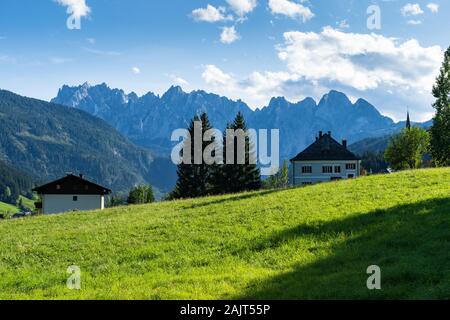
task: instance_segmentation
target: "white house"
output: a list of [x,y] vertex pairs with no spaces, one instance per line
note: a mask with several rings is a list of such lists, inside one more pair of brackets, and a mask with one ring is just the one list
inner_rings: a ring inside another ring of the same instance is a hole
[[361,168],[361,159],[347,149],[347,141],[343,139],[342,144],[333,139],[330,132],[324,134],[320,132],[318,137],[316,137],[316,141],[295,157],[291,159],[293,176],[292,178],[294,186],[301,185],[307,185],[335,180],[355,178],[360,176]]
[[49,214],[62,213],[66,212],[104,209],[105,203],[105,195],[110,194],[111,190],[84,179],[83,175],[77,176],[70,174],[65,177],[36,188],[32,190],[36,192],[41,196],[42,202],[42,212],[45,214]]

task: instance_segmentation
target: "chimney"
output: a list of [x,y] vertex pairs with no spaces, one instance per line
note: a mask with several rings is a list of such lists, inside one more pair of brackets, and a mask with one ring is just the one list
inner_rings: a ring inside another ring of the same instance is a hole
[[343,147],[347,148],[347,140],[342,140],[342,143]]
[[331,137],[331,131],[328,131],[328,136]]
[[319,131],[319,138],[322,138],[323,134],[323,132],[321,131]]
[[81,174],[80,172],[79,176],[82,180],[84,176],[82,173]]

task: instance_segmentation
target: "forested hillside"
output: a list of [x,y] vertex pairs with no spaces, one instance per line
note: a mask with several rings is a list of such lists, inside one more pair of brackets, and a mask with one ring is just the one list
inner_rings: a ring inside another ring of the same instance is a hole
[[[155,159],[150,152],[134,145],[104,121],[79,110],[17,95],[7,91],[0,91],[0,159],[10,163],[14,163],[15,167],[36,176],[38,180],[45,181],[59,177],[69,172],[84,173],[87,177],[116,191],[126,191],[135,184],[151,182],[159,189],[170,189],[165,179],[154,179],[152,168]],[[166,166],[170,167],[168,160],[163,162]],[[161,159],[158,163],[158,171],[161,166]]]
[[28,174],[24,173],[10,165],[5,163],[0,160],[0,201],[12,204],[16,204],[20,194],[21,195],[31,198],[31,190],[34,186],[37,179]]

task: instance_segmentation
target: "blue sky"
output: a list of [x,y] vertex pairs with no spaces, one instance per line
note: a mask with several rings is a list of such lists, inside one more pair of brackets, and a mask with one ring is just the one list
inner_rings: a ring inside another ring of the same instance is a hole
[[[353,99],[361,97],[366,98],[385,114],[399,120],[403,118],[408,105],[414,120],[428,120],[432,115],[430,90],[442,59],[442,53],[450,44],[447,31],[450,26],[450,2],[446,0],[388,0],[382,1],[346,0],[167,0],[161,1],[133,0],[1,0],[0,5],[0,87],[25,95],[48,100],[55,96],[63,84],[78,85],[87,81],[93,84],[105,82],[110,86],[143,94],[149,91],[162,94],[173,84],[180,85],[187,91],[202,89],[245,101],[253,108],[266,106],[271,97],[283,95],[293,102],[308,96],[318,99],[330,89],[342,90]],[[369,29],[367,8],[375,4],[380,8],[381,29]],[[79,17],[81,29],[69,29],[65,22],[71,14]]]

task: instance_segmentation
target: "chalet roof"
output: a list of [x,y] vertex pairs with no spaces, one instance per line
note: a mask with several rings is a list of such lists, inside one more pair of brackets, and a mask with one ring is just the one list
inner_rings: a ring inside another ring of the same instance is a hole
[[357,156],[347,149],[347,147],[339,143],[334,139],[332,137],[330,132],[325,134],[320,133],[316,141],[295,157],[290,161],[309,161],[332,160],[360,160]]
[[86,195],[104,195],[109,194],[113,191],[107,188],[94,183],[85,179],[84,179],[82,175],[78,176],[71,174],[69,174],[65,177],[57,180],[35,188],[32,190],[40,194],[67,195],[67,194]]

